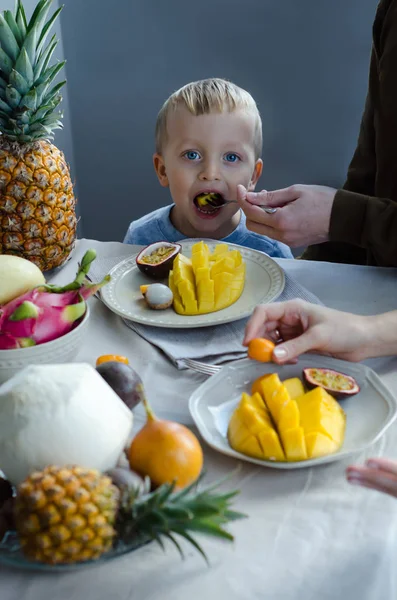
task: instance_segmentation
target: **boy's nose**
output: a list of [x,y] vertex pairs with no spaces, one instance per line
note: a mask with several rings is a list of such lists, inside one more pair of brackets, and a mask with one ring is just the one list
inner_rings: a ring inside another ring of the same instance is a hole
[[203,181],[219,181],[221,177],[220,176],[219,168],[218,167],[215,163],[211,162],[206,162],[203,166],[203,167],[199,175],[199,179]]

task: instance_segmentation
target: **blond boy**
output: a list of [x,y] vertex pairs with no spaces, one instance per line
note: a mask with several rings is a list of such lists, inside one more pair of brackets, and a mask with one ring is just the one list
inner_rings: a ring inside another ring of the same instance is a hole
[[[224,200],[235,200],[237,196],[237,185],[241,184],[252,192],[262,172],[262,127],[260,115],[255,102],[248,92],[226,80],[213,78],[190,83],[171,95],[159,112],[156,125],[156,151],[153,157],[154,167],[161,186],[169,187],[173,203],[150,213],[131,223],[124,239],[125,243],[146,245],[161,240],[172,242],[187,238],[209,238],[242,245],[260,250],[271,256],[291,258],[292,254],[288,247],[267,237],[248,231],[245,225],[245,216],[236,204],[225,204]],[[217,206],[201,205],[198,200],[201,194],[217,194]]]

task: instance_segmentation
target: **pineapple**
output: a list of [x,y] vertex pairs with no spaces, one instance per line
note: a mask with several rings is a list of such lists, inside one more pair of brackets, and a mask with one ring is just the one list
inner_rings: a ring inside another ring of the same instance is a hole
[[140,489],[117,488],[108,477],[95,470],[74,466],[68,467],[48,466],[43,471],[33,473],[19,486],[15,506],[15,518],[16,528],[23,552],[30,559],[50,564],[74,563],[98,558],[119,542],[132,547],[143,541],[154,540],[163,546],[162,538],[165,537],[172,541],[182,555],[182,550],[175,534],[187,540],[206,558],[205,552],[188,531],[198,532],[230,540],[234,538],[221,526],[229,521],[242,518],[242,514],[229,509],[230,501],[238,492],[220,494],[214,492],[219,483],[200,491],[195,490],[196,483],[176,493],[173,484],[164,484],[152,492],[147,492],[147,485]]
[[46,38],[62,7],[46,20],[53,0],[40,0],[28,23],[21,0],[17,0],[15,11],[4,10],[0,17],[0,254],[12,254],[23,257],[33,262],[44,272],[63,264],[74,247],[76,228],[75,200],[69,169],[62,152],[51,143],[54,130],[62,127],[62,114],[56,110],[62,99],[60,91],[65,81],[52,85],[53,81],[64,65],[65,61],[50,65],[51,57],[58,42],[54,34],[46,46]]

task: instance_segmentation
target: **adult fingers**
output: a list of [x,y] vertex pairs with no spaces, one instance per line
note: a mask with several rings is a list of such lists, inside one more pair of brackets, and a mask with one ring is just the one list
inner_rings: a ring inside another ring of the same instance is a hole
[[[253,220],[252,218],[248,218],[247,213],[246,226],[249,230],[259,234],[270,238],[276,240],[281,241],[281,235],[279,230],[267,223],[271,220],[273,215],[269,215],[262,211],[263,210],[258,208],[257,207],[256,211],[261,211],[256,213],[258,220]],[[259,219],[266,221],[266,224],[262,222],[259,222]]]
[[290,187],[273,191],[269,191],[263,190],[257,193],[255,192],[247,192],[246,197],[247,202],[254,204],[264,204],[268,206],[275,207],[279,207],[289,203],[295,200],[299,197],[300,193],[294,186],[290,186]]
[[247,345],[252,338],[259,337],[269,329],[280,328],[285,326],[292,327],[298,326],[301,321],[301,316],[302,306],[304,307],[305,303],[299,300],[289,300],[291,301],[277,302],[270,304],[256,306],[246,326],[243,344]]
[[246,200],[247,190],[242,184],[238,184],[240,185],[237,185],[237,200],[241,202]]
[[312,329],[308,329],[307,331],[300,335],[277,346],[273,351],[273,358],[275,363],[282,364],[288,361],[295,359],[302,354],[308,351],[314,350],[317,346],[318,342],[316,334]]
[[393,473],[383,471],[377,468],[373,469],[366,467],[358,467],[352,466],[347,468],[346,473],[347,480],[354,485],[359,485],[380,491],[397,497],[397,475]]
[[267,328],[266,326],[269,322],[274,323],[278,323],[285,314],[288,303],[274,303],[270,305],[259,305],[254,309],[253,313],[246,326],[245,333],[243,341],[243,345],[247,346],[250,340],[263,335]]
[[368,468],[375,469],[379,469],[386,472],[393,474],[397,476],[397,461],[384,458],[369,458],[365,463]]

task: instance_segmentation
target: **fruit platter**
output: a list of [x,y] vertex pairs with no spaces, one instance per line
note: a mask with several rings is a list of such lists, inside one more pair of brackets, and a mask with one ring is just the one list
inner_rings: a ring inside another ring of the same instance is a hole
[[[231,541],[233,537],[225,527],[229,522],[245,516],[231,508],[236,491],[220,491],[221,481],[203,486],[203,452],[199,440],[186,426],[156,417],[146,397],[142,381],[124,356],[105,355],[98,358],[95,366],[84,363],[53,365],[30,365],[0,387],[0,452],[4,477],[0,478],[0,563],[31,569],[69,570],[99,564],[136,549],[154,540],[164,548],[163,540],[171,541],[183,557],[180,540],[188,542],[207,560],[205,552],[195,537],[195,532]],[[145,407],[146,423],[133,434],[133,410],[140,402]]]
[[237,361],[223,368],[195,390],[189,400],[190,412],[201,435],[208,444],[221,453],[266,467],[278,469],[295,469],[324,464],[345,458],[368,447],[376,441],[394,421],[397,415],[397,401],[373,370],[364,365],[350,363],[328,357],[308,354],[298,359],[296,364],[279,365],[249,358]]
[[110,271],[110,282],[101,291],[101,298],[107,307],[121,317],[140,323],[157,327],[180,328],[202,327],[230,322],[249,316],[257,304],[270,302],[276,299],[284,289],[285,279],[283,270],[274,260],[262,252],[232,244],[221,243],[211,240],[185,240],[178,244],[162,242],[150,245],[138,254],[123,260]]

